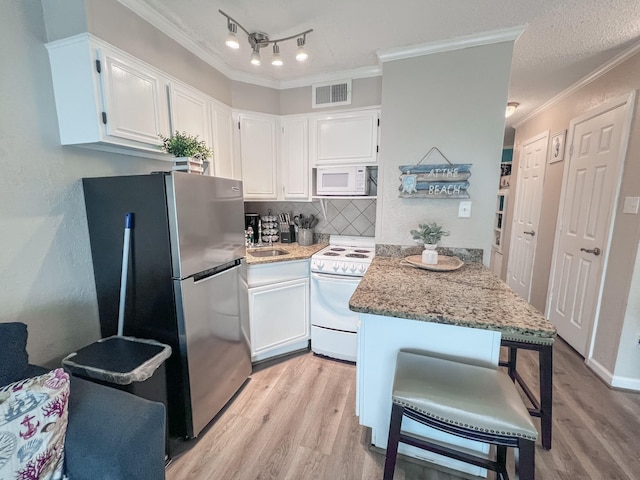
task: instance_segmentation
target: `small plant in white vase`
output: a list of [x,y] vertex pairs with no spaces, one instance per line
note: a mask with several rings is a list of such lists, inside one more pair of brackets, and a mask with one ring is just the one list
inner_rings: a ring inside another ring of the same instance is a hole
[[448,236],[451,232],[444,231],[442,226],[434,222],[431,223],[421,224],[420,223],[417,230],[411,230],[412,238],[418,242],[424,244],[424,250],[422,253],[422,263],[427,264],[438,264],[438,255],[436,249],[439,242],[443,236]]
[[190,171],[192,164],[197,164],[203,166],[198,169],[199,173],[204,173],[208,164],[207,159],[213,156],[213,152],[206,144],[203,140],[199,140],[197,135],[195,136],[190,135],[183,131],[182,133],[177,131],[170,137],[159,136],[162,141],[162,150],[169,154],[173,154],[176,158],[174,162],[175,166],[186,166],[185,170]]

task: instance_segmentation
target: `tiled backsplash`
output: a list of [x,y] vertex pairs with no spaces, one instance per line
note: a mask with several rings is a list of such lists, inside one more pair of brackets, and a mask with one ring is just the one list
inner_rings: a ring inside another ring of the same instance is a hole
[[326,221],[323,216],[320,201],[308,202],[245,202],[245,212],[266,215],[270,208],[272,214],[284,213],[288,212],[295,216],[302,213],[306,216],[312,214],[318,218],[319,222],[314,229],[315,233],[328,235],[333,234],[363,236],[369,236],[373,237],[375,233],[376,201],[368,199],[356,199],[352,200],[342,199],[326,200],[327,216]]

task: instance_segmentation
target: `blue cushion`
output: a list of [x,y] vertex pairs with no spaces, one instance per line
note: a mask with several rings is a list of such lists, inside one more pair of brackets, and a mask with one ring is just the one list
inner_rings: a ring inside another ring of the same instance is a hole
[[65,459],[68,476],[72,480],[161,480],[165,478],[164,460],[165,440],[165,408],[162,403],[150,401],[132,394],[75,377],[71,377],[71,393],[69,399],[69,421],[65,445]]
[[28,366],[28,355],[26,350],[27,340],[27,327],[24,323],[13,322],[9,323],[0,323],[0,386],[4,386],[24,378],[25,372]]

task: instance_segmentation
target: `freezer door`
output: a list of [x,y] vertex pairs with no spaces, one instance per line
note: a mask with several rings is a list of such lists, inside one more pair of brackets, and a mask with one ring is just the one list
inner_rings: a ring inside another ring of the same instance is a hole
[[172,172],[166,179],[167,198],[171,240],[173,278],[183,279],[245,256],[244,237],[244,207],[242,193],[242,183],[236,180],[177,172]]
[[193,277],[180,281],[174,279],[179,307],[179,331],[185,351],[180,354],[186,358],[189,381],[189,399],[187,403],[191,416],[191,426],[188,433],[188,437],[196,437],[231,398],[251,373],[250,346],[241,326],[248,321],[242,317],[248,313],[248,295],[246,287],[246,266],[243,262],[238,265],[214,275],[196,281]]

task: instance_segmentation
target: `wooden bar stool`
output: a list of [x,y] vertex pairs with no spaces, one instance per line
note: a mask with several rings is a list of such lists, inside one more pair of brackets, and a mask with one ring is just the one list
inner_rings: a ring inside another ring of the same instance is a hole
[[[521,480],[535,480],[535,444],[538,434],[527,409],[520,398],[515,386],[505,373],[496,369],[467,364],[402,351],[398,353],[392,398],[393,402],[384,473],[384,480],[393,480],[399,441],[403,443],[497,472],[499,480],[507,480],[506,459],[506,447],[518,448],[519,458],[516,462],[516,472]],[[497,446],[495,460],[485,458],[456,450],[401,431],[402,416],[456,436]]]

